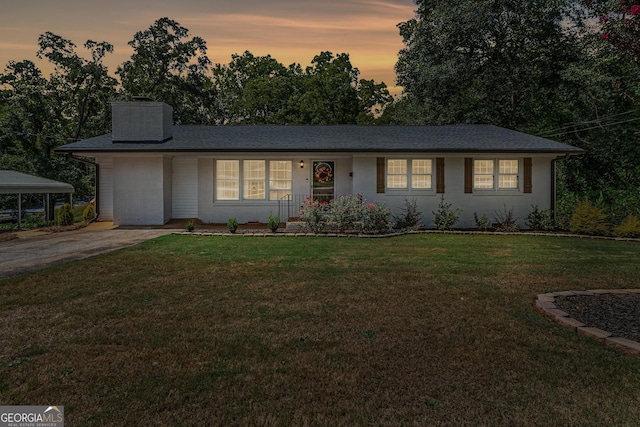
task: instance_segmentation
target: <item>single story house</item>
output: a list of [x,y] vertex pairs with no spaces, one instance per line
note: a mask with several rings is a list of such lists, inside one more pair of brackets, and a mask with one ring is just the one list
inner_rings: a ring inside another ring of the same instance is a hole
[[171,107],[160,101],[112,102],[112,133],[61,146],[56,152],[95,159],[97,167],[97,210],[100,220],[111,220],[120,225],[159,225],[178,218],[198,219],[207,223],[225,223],[234,216],[240,222],[265,222],[270,214],[279,215],[283,221],[298,214],[304,199],[310,196],[327,200],[340,195],[361,193],[365,200],[383,202],[398,214],[405,205],[405,200],[416,200],[426,226],[433,226],[433,215],[442,197],[455,208],[463,209],[458,227],[475,227],[474,212],[492,218],[497,210],[511,209],[518,218],[525,219],[534,204],[541,209],[553,208],[556,159],[584,153],[582,149],[546,139],[490,125],[416,126],[275,126],[173,126]]

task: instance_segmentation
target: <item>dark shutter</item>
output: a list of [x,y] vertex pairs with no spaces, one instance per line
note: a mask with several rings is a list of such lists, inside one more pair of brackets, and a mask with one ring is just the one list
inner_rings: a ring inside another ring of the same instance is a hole
[[440,194],[445,192],[445,183],[444,162],[444,158],[436,158],[436,193]]
[[464,193],[473,193],[473,158],[464,158]]
[[377,160],[377,193],[385,193],[385,184],[386,179],[385,174],[386,174],[385,167],[385,158],[378,157]]
[[523,161],[524,169],[524,193],[532,193],[532,159],[530,158],[524,158],[524,163]]

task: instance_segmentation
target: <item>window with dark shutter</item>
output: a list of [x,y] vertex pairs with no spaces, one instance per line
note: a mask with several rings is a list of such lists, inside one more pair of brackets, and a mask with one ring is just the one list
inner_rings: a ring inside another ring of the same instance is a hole
[[473,158],[464,158],[464,193],[473,193]]
[[385,179],[386,175],[385,170],[385,158],[378,157],[377,160],[377,175],[376,173],[377,181],[377,193],[385,193],[385,185],[386,187]]
[[524,171],[524,187],[523,189],[524,193],[532,193],[532,158],[524,158],[523,167]]
[[441,194],[445,192],[445,184],[444,180],[445,176],[444,171],[444,158],[436,158],[436,193]]

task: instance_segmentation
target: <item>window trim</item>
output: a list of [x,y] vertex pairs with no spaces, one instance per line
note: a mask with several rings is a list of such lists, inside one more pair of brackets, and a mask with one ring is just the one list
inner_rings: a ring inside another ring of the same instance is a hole
[[[524,158],[504,157],[478,157],[471,159],[470,174],[471,172],[470,181],[472,192],[485,193],[523,193],[524,165]],[[488,188],[476,187],[476,176],[486,176],[489,174],[480,174],[476,173],[476,161],[491,161],[493,169],[492,172],[492,187]],[[517,161],[517,173],[500,173],[500,161]],[[515,176],[517,181],[517,186],[506,188],[500,187],[500,176]]]
[[[389,157],[384,160],[384,190],[391,192],[434,192],[435,190],[434,180],[436,179],[436,160],[431,157],[417,157],[412,156],[408,157]],[[430,187],[424,188],[421,187],[413,188],[413,179],[414,175],[413,170],[413,162],[418,160],[427,160],[430,164],[430,173],[426,174],[415,174],[415,176],[429,176]],[[390,161],[397,161],[399,160],[405,161],[406,173],[404,174],[391,174],[389,164]],[[389,176],[404,176],[406,180],[406,187],[389,187]],[[378,168],[380,165],[380,159],[378,159]],[[378,184],[380,184],[380,177],[378,177]],[[378,190],[380,190],[380,185],[378,185]]]
[[[213,186],[215,203],[262,203],[266,202],[277,203],[279,199],[271,200],[271,192],[284,191],[282,190],[274,189],[272,183],[277,182],[290,181],[290,187],[289,191],[293,196],[293,185],[294,177],[293,160],[287,159],[245,158],[247,159],[231,158],[219,158],[214,160]],[[226,198],[222,199],[218,198],[220,193],[218,185],[218,162],[225,161],[237,162],[238,166],[238,177],[237,181],[238,191],[238,198],[230,199]],[[264,162],[265,166],[264,172],[264,179],[259,181],[264,183],[264,198],[245,198],[245,192],[246,180],[245,173],[245,161],[259,161]],[[291,176],[290,180],[271,180],[271,162],[285,162],[289,163],[290,167]]]

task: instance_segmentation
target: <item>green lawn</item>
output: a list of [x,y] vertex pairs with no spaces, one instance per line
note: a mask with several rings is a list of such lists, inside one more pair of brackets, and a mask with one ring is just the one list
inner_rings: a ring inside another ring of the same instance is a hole
[[169,236],[114,252],[0,282],[0,404],[64,404],[68,425],[598,425],[634,426],[640,424],[640,358],[631,357],[555,324],[538,314],[532,306],[536,294],[559,290],[640,287],[640,243],[528,236],[412,235],[388,239],[322,238],[264,238]]

